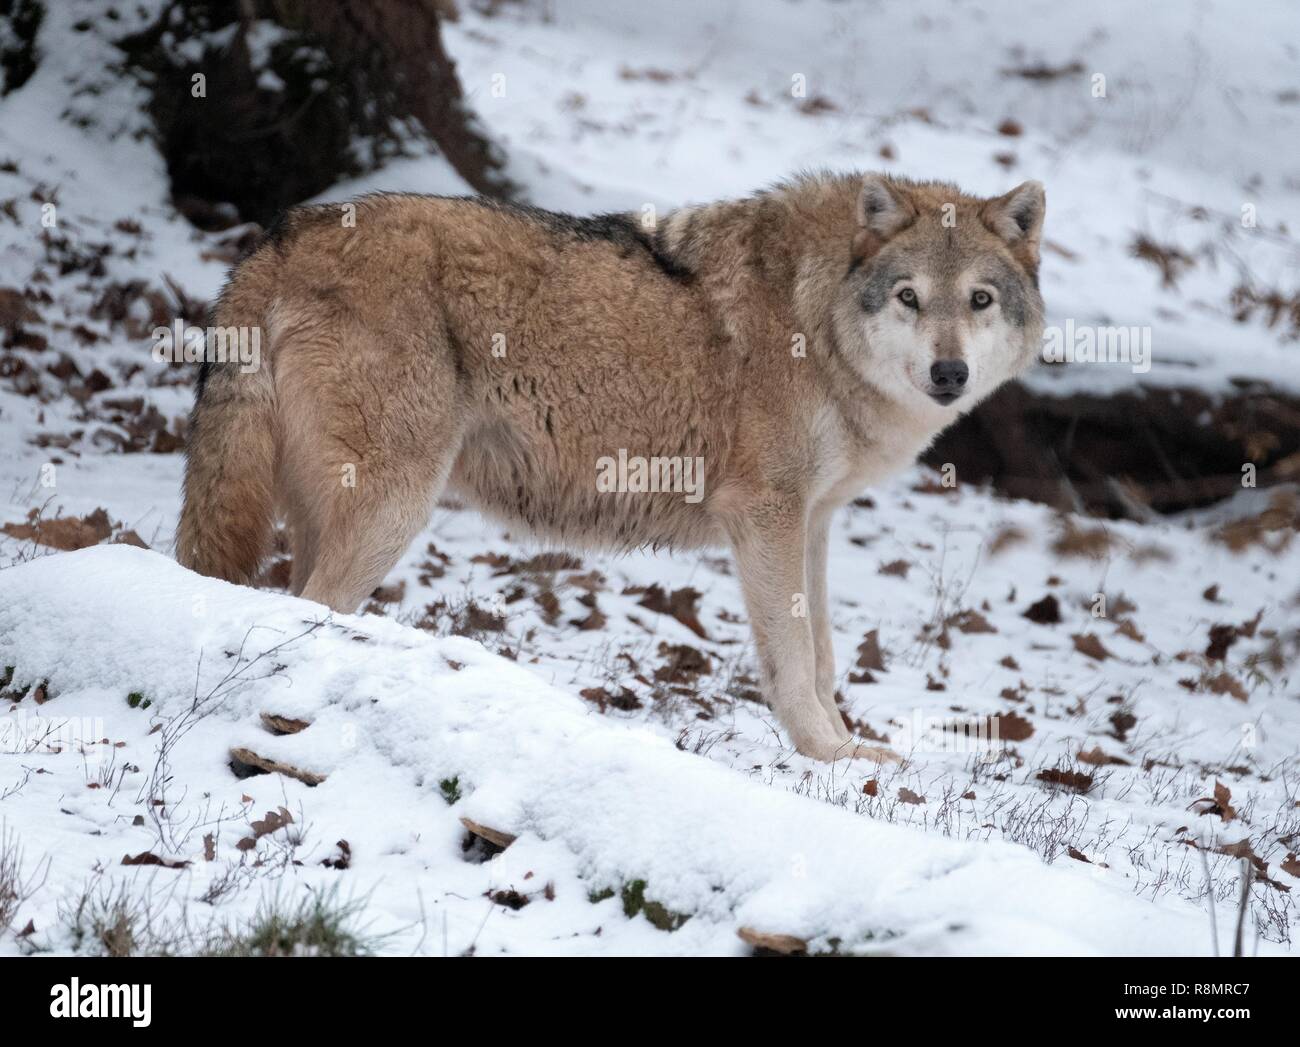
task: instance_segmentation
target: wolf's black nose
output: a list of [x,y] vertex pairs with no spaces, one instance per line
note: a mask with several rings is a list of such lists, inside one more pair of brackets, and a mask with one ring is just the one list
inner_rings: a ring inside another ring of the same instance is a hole
[[958,360],[942,360],[934,363],[931,368],[931,379],[937,391],[956,393],[963,389],[967,381],[969,373],[968,365],[964,361]]

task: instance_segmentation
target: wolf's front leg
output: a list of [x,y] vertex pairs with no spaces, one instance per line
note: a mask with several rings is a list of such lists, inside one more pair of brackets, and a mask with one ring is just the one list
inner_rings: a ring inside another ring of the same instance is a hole
[[840,720],[832,721],[817,694],[817,670],[813,630],[808,611],[808,593],[806,572],[808,535],[803,507],[795,503],[770,502],[757,507],[733,528],[732,543],[757,650],[765,696],[799,752],[826,761],[850,757],[864,757],[879,760],[898,759],[891,751],[856,743]]

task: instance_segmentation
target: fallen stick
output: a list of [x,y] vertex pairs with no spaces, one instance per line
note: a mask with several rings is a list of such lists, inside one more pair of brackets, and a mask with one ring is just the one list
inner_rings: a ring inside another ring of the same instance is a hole
[[286,735],[298,733],[311,725],[308,721],[264,713],[260,713],[261,719],[264,726],[273,733],[277,735]]
[[470,833],[502,849],[506,848],[516,840],[515,835],[491,828],[481,824],[461,815],[460,822]]
[[325,776],[304,770],[282,762],[263,757],[245,748],[232,748],[230,752],[232,769],[238,777],[245,778],[260,773],[278,773],[298,780],[310,786],[318,785],[325,780]]
[[742,927],[738,929],[738,937],[754,948],[784,955],[794,955],[806,953],[808,949],[808,942],[792,935],[763,932],[749,927]]

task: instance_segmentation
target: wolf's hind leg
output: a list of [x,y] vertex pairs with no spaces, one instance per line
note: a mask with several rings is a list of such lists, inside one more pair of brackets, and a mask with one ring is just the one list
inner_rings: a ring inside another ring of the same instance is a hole
[[426,523],[451,470],[459,439],[448,432],[438,447],[425,448],[418,454],[372,454],[357,464],[355,476],[345,467],[338,476],[324,478],[317,506],[315,557],[300,595],[344,613],[353,613],[384,579]]
[[464,422],[458,411],[455,364],[433,344],[402,346],[384,343],[353,325],[339,330],[339,343],[300,339],[296,354],[282,353],[275,377],[281,418],[282,480],[297,557],[300,548],[307,560],[292,579],[300,596],[352,614],[387,575],[425,524],[450,474],[460,448]]
[[430,484],[421,492],[411,492],[406,496],[375,499],[362,496],[352,506],[336,508],[326,524],[320,550],[312,571],[300,594],[303,598],[324,604],[341,613],[353,613],[383,580],[427,521],[439,485]]
[[319,539],[319,535],[313,519],[305,512],[295,507],[290,513],[288,524],[291,564],[289,591],[296,596],[301,595],[314,567]]

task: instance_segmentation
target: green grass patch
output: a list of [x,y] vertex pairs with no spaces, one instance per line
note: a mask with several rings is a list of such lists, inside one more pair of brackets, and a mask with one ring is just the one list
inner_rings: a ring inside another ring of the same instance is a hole
[[646,898],[647,882],[638,878],[622,886],[620,893],[624,914],[630,919],[642,913],[652,925],[661,930],[674,931],[680,928],[690,918],[689,914],[673,912],[655,900]]
[[443,798],[449,806],[457,803],[462,798],[462,794],[458,775],[450,778],[442,779],[439,783],[439,787]]

